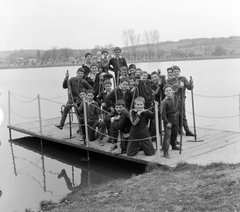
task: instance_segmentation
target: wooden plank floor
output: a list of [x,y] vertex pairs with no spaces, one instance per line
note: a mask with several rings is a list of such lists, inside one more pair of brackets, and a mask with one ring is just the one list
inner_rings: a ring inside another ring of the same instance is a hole
[[[30,135],[52,141],[72,146],[83,149],[87,149],[90,151],[96,152],[114,157],[117,157],[121,159],[132,161],[140,163],[146,163],[153,162],[171,166],[175,166],[180,162],[189,162],[194,163],[196,157],[197,164],[198,163],[204,162],[204,156],[209,155],[205,158],[211,158],[216,156],[216,152],[220,150],[226,153],[225,149],[234,148],[237,144],[240,149],[240,134],[235,132],[223,131],[209,129],[197,128],[197,140],[204,140],[201,142],[193,142],[189,140],[194,140],[194,137],[189,137],[183,136],[183,149],[181,154],[177,151],[169,150],[171,158],[167,159],[162,156],[164,154],[160,150],[160,160],[159,162],[157,153],[153,156],[145,156],[142,150],[137,155],[133,157],[129,157],[125,154],[121,155],[114,155],[110,152],[110,148],[113,144],[106,143],[107,138],[104,139],[106,145],[102,146],[99,145],[97,140],[93,142],[89,142],[89,147],[86,147],[81,139],[80,135],[76,133],[78,126],[75,122],[72,125],[72,137],[70,140],[70,129],[67,123],[63,129],[64,130],[60,130],[53,125],[58,124],[61,118],[53,118],[42,121],[42,134],[40,133],[39,122],[32,122],[8,126],[10,129],[24,133]],[[239,155],[234,162],[240,162],[240,153]],[[217,161],[211,160],[211,162],[221,162],[221,158],[216,160]],[[203,159],[199,162],[199,158],[202,156]],[[206,165],[209,161],[205,161]],[[222,156],[224,159],[224,154]]]

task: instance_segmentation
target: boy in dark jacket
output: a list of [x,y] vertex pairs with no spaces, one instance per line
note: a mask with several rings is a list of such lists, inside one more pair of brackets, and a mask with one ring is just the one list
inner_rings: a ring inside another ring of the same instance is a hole
[[[111,112],[105,117],[104,121],[109,129],[110,129],[110,139],[109,139],[113,144],[111,151],[113,151],[114,149],[114,153],[121,153],[121,150],[124,154],[126,151],[127,145],[127,141],[126,141],[129,136],[129,134],[131,127],[131,123],[129,117],[129,113],[127,109],[125,108],[125,104],[123,100],[117,100],[116,104],[115,105],[115,109]],[[125,140],[121,142],[121,147],[120,149],[117,145],[118,131],[119,131],[123,134],[123,138]],[[116,149],[117,149],[119,150],[115,150]]]
[[162,149],[163,149],[165,159],[166,158],[170,158],[169,153],[169,145],[171,145],[173,150],[179,150],[179,148],[176,144],[177,141],[179,117],[178,108],[178,101],[177,96],[173,91],[172,87],[169,83],[164,86],[164,90],[166,97],[162,103],[162,116],[164,128],[164,137]]
[[[101,117],[101,111],[97,102],[93,100],[94,96],[94,91],[91,89],[86,91],[86,96],[87,100],[85,103],[87,115],[87,124],[89,125],[88,130],[89,141],[94,141],[96,138],[95,134],[96,130],[96,128],[97,126],[100,133],[99,134],[99,143],[102,147],[104,145],[103,138],[106,131],[106,126]],[[82,103],[79,108],[80,120],[81,120],[82,130],[84,139],[85,141],[86,135],[84,121],[84,107],[83,103]]]

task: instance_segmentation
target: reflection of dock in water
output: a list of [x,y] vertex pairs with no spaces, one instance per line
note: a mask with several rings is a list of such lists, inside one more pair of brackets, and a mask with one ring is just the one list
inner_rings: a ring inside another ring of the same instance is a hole
[[[150,162],[168,165],[173,166],[180,162],[186,162],[190,161],[194,163],[194,159],[199,157],[202,155],[207,155],[212,154],[214,158],[215,151],[222,150],[230,145],[233,145],[240,142],[240,134],[234,132],[224,131],[209,129],[197,128],[198,139],[204,140],[204,142],[187,142],[194,137],[189,137],[183,136],[183,149],[181,154],[177,151],[170,150],[171,159],[167,159],[162,157],[162,151],[160,161],[159,160],[157,153],[152,156],[145,156],[141,150],[135,157],[130,157],[125,154],[115,155],[109,151],[112,144],[107,143],[106,142],[104,146],[100,146],[97,140],[93,142],[89,142],[89,146],[84,145],[83,141],[80,141],[80,135],[75,132],[79,129],[77,124],[72,124],[72,129],[73,135],[70,139],[65,137],[69,135],[69,125],[65,125],[64,130],[60,130],[54,126],[55,123],[59,123],[60,118],[51,118],[53,119],[43,120],[42,123],[42,133],[39,132],[39,121],[33,122],[8,126],[10,129],[50,141],[55,142],[74,147],[81,149],[99,153],[120,159],[126,160],[139,163],[146,164]],[[215,162],[220,162],[218,161],[212,161]],[[240,163],[240,157],[239,160]]]

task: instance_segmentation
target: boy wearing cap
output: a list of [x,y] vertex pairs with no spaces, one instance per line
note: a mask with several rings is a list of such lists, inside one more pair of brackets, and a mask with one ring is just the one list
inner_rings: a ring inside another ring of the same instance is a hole
[[135,76],[136,66],[135,64],[130,64],[129,67],[129,76],[133,76],[134,77]]
[[86,53],[85,56],[85,60],[86,60],[84,64],[82,65],[82,69],[83,67],[85,71],[83,79],[84,78],[85,80],[86,76],[90,73],[90,67],[92,63],[92,54],[90,53]]
[[[110,129],[110,137],[109,141],[113,143],[113,146],[111,147],[111,151],[115,150],[114,151],[113,153],[125,153],[127,148],[127,141],[131,127],[131,123],[129,117],[129,113],[127,109],[125,108],[125,104],[123,100],[117,100],[117,101],[115,105],[115,109],[106,116],[104,120],[108,129]],[[122,132],[123,134],[123,141],[121,141],[121,147],[118,147],[117,145],[118,131]]]
[[68,101],[65,106],[63,111],[61,121],[60,119],[60,124],[54,126],[62,130],[64,126],[67,115],[69,111],[72,106],[72,104],[76,103],[76,102],[79,98],[79,94],[81,89],[85,88],[86,89],[92,89],[92,86],[84,79],[83,78],[84,74],[84,70],[83,68],[79,68],[77,71],[77,76],[75,77],[70,78],[70,80],[67,79],[69,78],[65,78],[63,84],[63,88],[66,89],[68,88],[69,90],[69,97]]
[[166,158],[170,158],[169,153],[169,145],[173,146],[172,147],[172,150],[179,150],[180,148],[176,145],[177,141],[178,129],[179,118],[178,107],[178,98],[171,85],[170,84],[166,84],[163,89],[166,96],[162,103],[162,116],[164,128],[164,136],[162,149],[163,149],[165,159]]
[[[86,91],[86,100],[85,104],[87,112],[87,117],[88,131],[89,141],[94,141],[97,137],[95,136],[96,128],[97,126],[100,133],[99,134],[99,143],[102,147],[104,145],[103,138],[106,131],[106,126],[101,117],[101,111],[97,102],[93,100],[94,96],[94,91],[91,89],[90,89]],[[82,130],[84,139],[85,141],[86,135],[84,123],[84,108],[83,103],[82,103],[79,108],[80,120],[81,120]]]
[[[190,131],[187,121],[186,116],[185,102],[186,94],[186,89],[191,90],[193,89],[193,82],[186,79],[186,77],[180,75],[181,71],[179,67],[177,66],[173,66],[172,68],[173,74],[173,78],[168,80],[168,83],[172,85],[173,86],[179,85],[180,88],[177,90],[178,100],[180,102],[178,102],[179,118],[179,126],[183,126],[184,129],[186,133],[186,136],[195,136],[193,132]],[[183,114],[183,123],[181,123],[181,114]],[[182,107],[181,109],[182,103],[183,100],[183,110],[181,113]],[[179,133],[181,133],[181,129],[179,129]]]
[[117,79],[119,75],[120,67],[124,66],[127,67],[128,67],[127,63],[125,58],[120,55],[121,51],[122,50],[118,47],[117,46],[114,50],[115,55],[114,57],[110,59],[109,64],[109,69],[113,71],[115,74],[115,79],[117,83]]

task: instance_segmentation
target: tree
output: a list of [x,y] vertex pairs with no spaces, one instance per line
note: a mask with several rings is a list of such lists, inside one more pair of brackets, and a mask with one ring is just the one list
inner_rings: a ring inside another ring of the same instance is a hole
[[125,36],[133,53],[134,60],[135,59],[137,58],[137,48],[139,44],[140,40],[140,34],[135,34],[134,30],[132,29],[127,29],[129,30],[124,30],[123,32],[123,36]]
[[143,33],[143,43],[147,45],[148,54],[148,58],[151,59],[153,56],[154,52],[153,50],[154,46],[158,39],[158,36],[159,34],[157,30],[147,31],[146,29]]
[[227,51],[228,50],[224,48],[219,45],[217,47],[216,45],[214,52],[211,54],[218,56],[226,55]]
[[37,52],[36,57],[39,62],[41,59],[41,55],[39,50],[37,50]]
[[74,53],[72,49],[68,48],[62,48],[64,49],[60,49],[60,54],[62,58],[66,59],[67,62],[68,60],[68,59],[74,55]]

